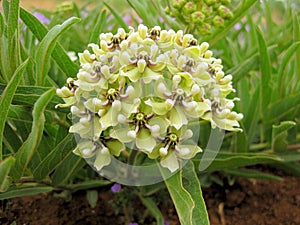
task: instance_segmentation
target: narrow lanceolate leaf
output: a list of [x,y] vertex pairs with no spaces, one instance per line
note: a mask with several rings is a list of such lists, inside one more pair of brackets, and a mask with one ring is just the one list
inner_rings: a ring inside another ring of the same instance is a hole
[[[11,103],[19,82],[28,62],[28,60],[27,60],[24,62],[18,67],[9,83],[8,82],[7,87],[6,87],[1,95],[0,100],[0,143],[2,143],[3,133],[5,125],[5,123],[9,109],[9,107]],[[0,161],[2,158],[2,144],[0,144]]]
[[[51,87],[46,87],[26,86],[18,86],[13,97],[12,104],[23,105],[27,105],[32,106],[38,99],[42,94],[51,89]],[[54,96],[51,102],[48,104],[47,109],[54,109],[55,105],[62,103],[61,98],[57,97],[59,96]],[[0,96],[4,92],[6,85],[0,84]]]
[[104,25],[106,17],[106,12],[104,9],[103,12],[98,17],[95,25],[90,35],[89,43],[98,43],[99,41],[99,34],[101,33],[103,25]]
[[63,164],[60,164],[53,174],[52,179],[52,184],[55,186],[66,183],[73,175],[83,167],[86,163],[83,159],[76,155],[72,152],[70,152],[66,159],[65,159]]
[[40,180],[44,178],[52,172],[62,163],[66,160],[69,155],[69,154],[73,154],[72,151],[75,147],[76,144],[74,139],[74,135],[73,134],[69,134],[48,154],[46,157],[35,169],[33,172],[33,174],[36,180]]
[[12,40],[15,33],[17,33],[18,27],[19,20],[18,22],[19,14],[19,0],[13,0],[15,1],[10,1],[9,10],[7,26],[8,32],[8,40],[10,41]]
[[4,193],[0,193],[0,200],[8,199],[25,196],[29,196],[52,191],[54,189],[51,187],[26,187],[22,188],[19,188],[10,190]]
[[[287,66],[290,62],[292,58],[292,57],[296,52],[296,56],[298,54],[297,49],[299,48],[300,44],[300,42],[295,42],[297,43],[293,43],[287,50],[285,54],[282,59],[279,69],[278,74],[279,94],[282,99],[284,91],[284,90],[286,83],[285,81],[284,83],[284,77],[285,79],[284,73]],[[295,82],[297,82],[296,79]]]
[[264,179],[280,181],[284,180],[281,177],[274,175],[266,173],[261,172],[259,171],[247,169],[243,169],[237,168],[239,169],[228,169],[224,170],[225,173],[236,176],[245,178]]
[[36,57],[36,85],[41,86],[43,86],[46,79],[47,74],[50,68],[50,59],[51,54],[55,47],[57,38],[65,31],[69,28],[75,23],[79,22],[81,20],[78,18],[72,17],[64,22],[63,24],[59,25],[57,25],[51,29],[43,39],[39,45],[37,50]]
[[[209,172],[226,169],[237,168],[237,167],[253,165],[261,163],[268,163],[283,162],[284,160],[279,157],[279,156],[271,154],[255,153],[237,153],[223,152],[219,152],[216,158],[210,158],[208,157],[203,160],[211,162],[210,166],[205,170],[202,172]],[[198,159],[199,156],[195,156],[197,157],[192,160],[195,162],[197,169],[199,162],[200,164],[201,159]],[[208,149],[207,149],[204,151],[213,151]]]
[[155,202],[151,198],[147,197],[147,198],[140,196],[140,198],[142,202],[147,208],[150,212],[155,218],[156,220],[156,224],[159,225],[164,225],[164,219],[162,214],[160,210],[157,206]]
[[117,12],[108,4],[104,2],[104,4],[110,11],[114,16],[116,20],[120,27],[124,28],[127,32],[128,29],[128,26],[127,25],[123,20],[121,16],[120,16],[118,12]]
[[11,174],[14,180],[18,180],[23,174],[26,169],[29,162],[34,153],[37,149],[42,137],[44,127],[45,119],[44,112],[48,103],[50,102],[52,98],[55,94],[55,89],[51,89],[44,93],[38,100],[34,105],[33,111],[32,113],[33,117],[33,121],[31,131],[27,139],[15,155],[16,161],[15,165],[12,169]]
[[8,189],[10,184],[10,180],[8,176],[9,172],[15,161],[15,159],[11,156],[0,162],[0,192],[4,192]]
[[273,125],[272,128],[272,149],[276,152],[282,152],[286,150],[288,144],[286,140],[288,134],[287,132],[288,130],[296,125],[296,123],[292,121],[284,121],[277,125]]
[[[66,52],[59,43],[57,43],[53,51],[52,56],[55,61],[59,66],[62,71],[68,76],[75,76],[79,68],[79,66],[73,62],[72,61]],[[48,31],[46,27],[34,16],[32,14],[21,8],[20,9],[20,14],[21,18],[26,25],[38,40],[40,41],[44,38]]]
[[195,203],[195,207],[193,210],[192,219],[193,225],[204,225],[209,224],[209,221],[207,212],[204,200],[202,194],[200,183],[196,173],[195,168],[192,162],[190,161],[184,166],[183,171],[183,183],[185,188],[190,194]]
[[[208,225],[209,223],[208,216],[202,195],[200,187],[200,183],[197,177],[193,164],[190,160],[184,167],[184,168],[168,179],[165,182],[174,204],[180,221],[180,225]],[[164,177],[164,173],[162,172],[162,173]]]
[[259,46],[259,58],[261,71],[260,94],[260,100],[261,110],[267,108],[270,103],[271,96],[272,92],[272,88],[271,70],[271,66],[270,59],[267,47],[266,42],[261,32],[257,26],[256,34],[257,32],[257,38]]

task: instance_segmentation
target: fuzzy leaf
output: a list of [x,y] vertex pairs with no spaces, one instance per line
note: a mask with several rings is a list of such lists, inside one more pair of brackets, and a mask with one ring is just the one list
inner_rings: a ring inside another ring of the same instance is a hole
[[43,86],[45,82],[47,74],[50,68],[50,59],[51,54],[55,47],[57,38],[75,23],[79,22],[80,20],[79,18],[71,17],[63,23],[64,24],[54,26],[47,34],[43,39],[39,45],[37,50],[36,57],[36,85]]
[[[62,48],[61,44],[57,43],[53,51],[52,56],[57,64],[58,64],[61,70],[68,76],[75,76],[79,68],[79,66],[73,62],[72,62],[70,58],[63,48]],[[34,16],[33,15],[22,8],[20,8],[20,15],[22,20],[31,31],[38,40],[40,41],[44,38],[48,31],[46,27]]]
[[37,195],[37,194],[49,192],[53,190],[53,188],[51,187],[18,187],[18,188],[10,190],[4,193],[0,193],[0,200],[15,198],[25,196]]
[[[174,204],[181,224],[184,225],[205,225],[209,224],[208,217],[201,190],[200,183],[198,179],[192,162],[188,161],[184,168],[179,171],[168,179],[165,182]],[[164,177],[164,173],[162,169],[162,173]]]
[[48,103],[50,102],[52,98],[55,94],[55,89],[51,89],[44,93],[38,100],[34,105],[33,111],[32,113],[33,117],[33,121],[31,131],[27,139],[15,155],[16,161],[15,165],[12,169],[11,174],[14,180],[18,180],[23,174],[27,167],[30,160],[37,148],[41,140],[43,133],[44,126],[45,120],[44,112]]
[[296,123],[292,121],[284,121],[277,125],[273,125],[272,128],[272,147],[273,151],[278,152],[282,152],[286,150],[288,144],[286,140],[288,134],[287,131],[296,125]]
[[[25,62],[24,62],[18,67],[9,83],[8,82],[7,86],[1,94],[0,99],[0,143],[2,143],[2,141],[5,124],[9,109],[12,100],[17,88],[17,86],[27,65],[28,61],[27,59]],[[2,158],[2,144],[0,146],[0,161]]]
[[9,173],[11,168],[15,162],[15,159],[11,156],[9,157],[8,157],[0,163],[0,192],[4,192],[8,189],[10,184],[10,180],[8,176]]

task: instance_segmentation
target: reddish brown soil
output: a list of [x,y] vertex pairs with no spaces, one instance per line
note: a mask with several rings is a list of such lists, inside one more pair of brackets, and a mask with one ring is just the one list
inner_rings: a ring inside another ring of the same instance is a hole
[[[203,191],[212,225],[300,225],[300,179],[280,172],[276,172],[284,177],[283,183],[278,181],[237,179],[234,185],[225,184],[223,187],[215,185],[208,189],[204,189]],[[28,197],[18,198],[6,201],[2,201],[0,207],[0,224],[7,225],[16,220],[17,224],[32,225],[93,225],[124,224],[125,216],[122,212],[116,214],[115,210],[109,202],[115,197],[108,187],[103,189],[99,190],[99,200],[97,206],[93,209],[89,206],[84,192],[78,192],[68,201],[53,196],[55,193],[44,194]],[[170,225],[175,225],[179,224],[175,211],[171,203],[166,202],[158,204]],[[134,200],[135,204],[134,213],[138,215],[144,214],[145,210],[138,201]],[[148,217],[143,224],[155,224],[152,218]]]

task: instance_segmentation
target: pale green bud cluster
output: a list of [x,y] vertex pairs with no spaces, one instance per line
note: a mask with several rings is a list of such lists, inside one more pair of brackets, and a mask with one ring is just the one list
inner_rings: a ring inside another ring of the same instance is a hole
[[232,86],[232,76],[224,74],[221,60],[213,57],[212,51],[208,50],[209,46],[205,41],[199,45],[192,35],[183,33],[183,31],[163,30],[158,26],[150,29],[143,25],[139,25],[137,32],[130,26],[130,32],[126,33],[124,29],[119,29],[117,34],[107,33],[101,34],[99,44],[89,44],[90,50],[86,50],[79,55],[81,66],[76,78],[68,78],[66,86],[56,90],[57,94],[64,99],[65,103],[57,107],[70,107],[74,122],[69,131],[80,136],[81,140],[74,152],[85,158],[93,158],[95,169],[100,170],[111,162],[111,157],[120,155],[122,151],[135,150],[145,154],[151,159],[159,159],[162,166],[173,172],[179,168],[179,159],[192,159],[201,149],[195,142],[191,141],[195,135],[192,126],[204,120],[209,121],[213,128],[217,127],[231,131],[236,131],[240,130],[238,121],[244,116],[233,111],[235,99],[226,98],[230,93],[235,91]]
[[225,22],[233,17],[233,14],[229,7],[231,3],[231,0],[171,0],[170,9],[168,6],[165,12],[176,18],[178,22],[182,22],[189,26],[190,30],[201,35],[207,35],[211,33],[214,28],[224,27]]

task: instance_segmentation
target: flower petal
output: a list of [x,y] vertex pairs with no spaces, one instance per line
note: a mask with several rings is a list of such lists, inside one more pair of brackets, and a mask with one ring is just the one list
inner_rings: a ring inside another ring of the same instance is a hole
[[188,123],[188,121],[184,112],[182,108],[178,106],[175,107],[174,106],[170,112],[170,119],[171,125],[173,125],[178,131],[183,125],[187,125]]
[[178,151],[176,151],[177,156],[178,156],[183,159],[190,159],[194,157],[198,152],[202,152],[202,150],[199,146],[195,145],[178,145]]
[[110,140],[105,143],[107,147],[113,155],[118,156],[120,155],[121,151],[125,150],[125,147],[123,143],[118,140]]
[[105,166],[109,165],[111,161],[111,156],[109,150],[107,148],[103,148],[103,149],[98,151],[96,155],[96,159],[95,160],[94,165],[99,172],[104,166]]
[[152,151],[156,145],[156,143],[155,139],[151,136],[151,132],[147,129],[143,128],[138,132],[136,140],[136,145],[140,150],[148,152],[152,152]]
[[170,170],[172,173],[179,169],[179,163],[176,156],[175,152],[173,152],[170,154],[160,162],[161,166],[162,166]]
[[129,127],[124,127],[126,128],[112,129],[110,133],[110,137],[115,138],[113,139],[118,139],[119,141],[123,143],[127,143],[133,141],[133,140],[129,135],[128,137],[128,132],[132,130],[129,129]]

